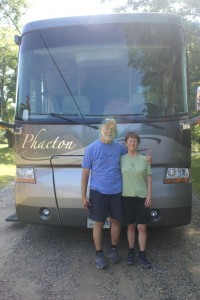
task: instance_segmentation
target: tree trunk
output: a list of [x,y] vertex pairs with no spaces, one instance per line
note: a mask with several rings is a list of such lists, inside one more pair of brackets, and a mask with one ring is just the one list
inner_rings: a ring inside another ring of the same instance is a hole
[[9,148],[13,148],[14,146],[14,134],[11,130],[7,129],[6,130],[6,131],[4,135],[8,142],[8,146]]

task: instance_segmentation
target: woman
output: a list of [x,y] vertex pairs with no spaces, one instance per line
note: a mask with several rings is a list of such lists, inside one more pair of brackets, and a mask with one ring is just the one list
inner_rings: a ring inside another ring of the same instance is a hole
[[140,251],[139,258],[139,263],[145,268],[150,268],[151,265],[146,256],[145,251],[147,239],[147,225],[146,225],[149,221],[149,207],[151,203],[152,189],[152,185],[151,166],[147,161],[145,156],[139,154],[137,150],[140,140],[139,135],[134,132],[129,132],[125,138],[125,142],[127,147],[128,153],[122,156],[121,159],[122,185],[123,185],[122,192],[124,208],[125,217],[125,221],[127,225],[127,236],[129,248],[127,260],[127,265],[133,265],[135,262],[135,253],[134,249],[135,243],[135,230],[137,225],[138,233],[138,239]]

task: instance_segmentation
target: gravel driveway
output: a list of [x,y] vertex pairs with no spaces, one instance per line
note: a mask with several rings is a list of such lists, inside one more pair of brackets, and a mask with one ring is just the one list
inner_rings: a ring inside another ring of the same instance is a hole
[[[80,300],[84,299],[89,300],[103,299],[108,300],[137,300],[144,299],[159,300],[166,299],[175,300],[200,299],[200,197],[193,195],[193,216],[191,224],[187,226],[172,228],[149,228],[147,253],[153,267],[149,270],[144,270],[137,264],[133,266],[127,266],[125,262],[127,251],[127,246],[125,228],[122,232],[119,248],[121,256],[121,263],[117,265],[110,265],[107,270],[100,271],[96,269],[94,262],[94,250],[92,238],[92,231],[85,228],[68,228],[28,225],[17,222],[6,222],[5,218],[13,212],[14,206],[13,194],[14,184],[12,183],[0,191],[0,248],[1,252],[0,267],[0,300]],[[109,230],[104,230],[105,254],[109,254]]]

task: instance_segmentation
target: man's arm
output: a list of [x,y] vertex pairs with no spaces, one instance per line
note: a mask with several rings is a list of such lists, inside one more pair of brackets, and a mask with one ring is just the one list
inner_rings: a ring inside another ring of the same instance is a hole
[[83,169],[82,173],[81,186],[81,192],[83,207],[85,208],[89,208],[90,204],[89,200],[86,195],[87,191],[89,177],[90,173],[90,169],[84,168]]

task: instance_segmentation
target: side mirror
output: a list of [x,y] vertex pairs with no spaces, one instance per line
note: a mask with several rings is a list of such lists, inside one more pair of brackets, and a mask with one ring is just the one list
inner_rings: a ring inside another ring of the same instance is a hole
[[22,115],[22,119],[25,121],[27,121],[29,117],[29,110],[28,109],[24,109]]

